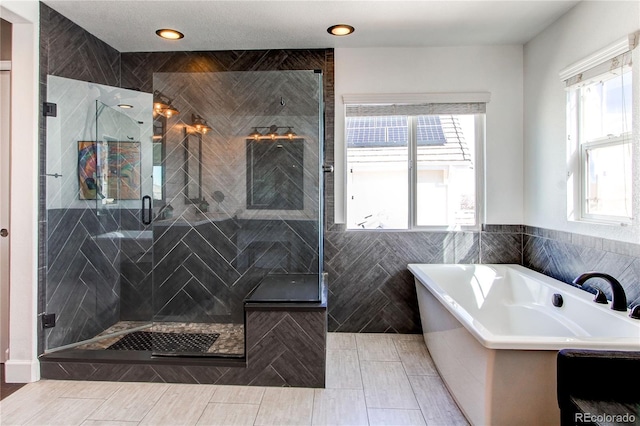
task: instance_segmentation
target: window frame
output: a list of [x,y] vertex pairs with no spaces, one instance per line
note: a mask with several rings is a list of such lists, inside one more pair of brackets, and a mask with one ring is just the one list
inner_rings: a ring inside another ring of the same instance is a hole
[[[575,152],[577,163],[575,167],[569,167],[568,176],[575,172],[577,181],[574,186],[573,193],[568,193],[568,200],[573,199],[573,205],[577,207],[573,215],[569,215],[568,219],[573,222],[592,223],[614,226],[629,226],[634,224],[634,206],[638,195],[633,187],[633,182],[635,171],[639,166],[634,163],[637,161],[634,152],[633,121],[629,130],[617,135],[609,135],[590,140],[586,140],[584,136],[584,123],[587,118],[584,109],[584,91],[592,82],[603,81],[613,78],[608,71],[590,78],[586,83],[576,87],[569,87],[566,102],[568,154],[568,164],[571,164],[571,151]],[[587,213],[588,199],[588,168],[586,150],[594,148],[627,144],[632,144],[631,163],[632,184],[630,201],[632,210],[629,216],[607,215]],[[630,66],[632,106],[637,92],[634,68]],[[634,114],[630,114],[633,120]]]
[[345,181],[344,199],[346,226],[347,231],[405,232],[418,231],[422,232],[467,231],[480,231],[485,211],[484,195],[485,181],[484,164],[486,113],[462,114],[437,113],[429,114],[420,114],[420,116],[441,115],[472,115],[474,119],[474,156],[475,188],[475,202],[474,225],[453,226],[449,225],[417,225],[417,181],[418,173],[417,160],[418,156],[417,131],[418,115],[408,115],[407,171],[408,187],[408,209],[407,228],[351,228],[348,222],[349,214],[349,169],[348,160],[347,128],[346,124],[347,120],[345,108],[344,145],[345,168],[347,175]]
[[[601,148],[631,144],[632,132],[625,132],[625,133],[615,136],[601,138],[589,141],[582,142],[578,141],[579,147],[580,183],[580,193],[579,197],[580,207],[580,217],[581,221],[596,222],[607,224],[618,224],[631,225],[633,221],[633,212],[628,216],[607,215],[588,213],[587,208],[589,200],[588,195],[589,176],[587,151],[590,149]],[[634,193],[631,187],[631,206],[633,209]],[[633,154],[631,157],[631,172],[633,177]]]

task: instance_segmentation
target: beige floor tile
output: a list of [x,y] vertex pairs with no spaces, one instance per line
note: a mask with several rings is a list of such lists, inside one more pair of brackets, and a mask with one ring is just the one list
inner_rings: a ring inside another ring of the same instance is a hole
[[168,389],[164,392],[158,401],[142,420],[140,425],[195,425],[202,414],[214,393],[216,387],[212,385],[171,384]]
[[138,422],[116,421],[91,420],[86,420],[80,425],[83,426],[135,426],[139,424]]
[[153,407],[170,386],[169,384],[143,383],[126,383],[108,399],[105,402],[100,408],[90,415],[89,419],[94,420],[136,421],[140,422]]
[[420,410],[410,410],[388,409],[368,409],[369,424],[372,426],[386,426],[390,425],[399,426],[422,426],[426,424]]
[[407,341],[417,341],[424,342],[424,338],[423,334],[392,334],[392,339],[395,341],[402,340]]
[[311,425],[314,395],[314,390],[305,388],[268,388],[265,392],[255,423],[256,426],[263,425],[273,425],[277,426],[292,425]]
[[245,425],[250,426],[254,424],[260,406],[253,404],[235,404],[209,403],[197,424],[198,425],[213,425],[236,426],[241,426]]
[[383,362],[361,361],[362,376],[366,401],[368,408],[418,409],[419,407],[414,396],[412,389],[401,362]]
[[427,424],[440,425],[438,424],[457,425],[467,425],[468,423],[450,395],[444,384],[439,376],[410,376],[409,379]]
[[356,337],[357,348],[360,361],[400,361],[392,337],[386,334],[357,334]]
[[63,393],[72,382],[66,381],[61,381],[41,380],[41,381],[27,384],[23,387],[0,402],[0,425],[22,424],[47,405],[61,393]]
[[312,425],[348,425],[352,426],[361,425],[368,425],[367,410],[363,391],[354,389],[316,389],[314,393],[313,419]]
[[327,350],[356,350],[355,333],[327,333]]
[[249,404],[255,404],[259,405],[261,402],[265,391],[265,387],[241,386],[217,386],[214,394],[210,401],[213,403],[226,403]]
[[327,350],[326,369],[326,388],[358,389],[362,389],[362,384],[361,373],[359,364],[357,351],[353,350]]
[[425,344],[421,341],[409,340],[395,340],[395,346],[405,369],[407,375],[437,375],[437,372]]
[[40,381],[27,384],[3,400],[0,404],[4,405],[8,401],[12,401],[12,403],[23,400],[39,400],[50,403],[51,395],[55,395],[55,397],[64,392],[69,386],[76,382],[70,381],[46,380],[40,380]]
[[105,402],[103,399],[57,398],[52,400],[49,404],[40,410],[24,424],[40,426],[49,425],[61,425],[65,426],[80,425],[88,416]]
[[60,395],[61,397],[78,398],[84,398],[107,399],[113,395],[118,390],[122,387],[122,383],[112,382],[77,381],[74,381],[68,385],[64,391]]

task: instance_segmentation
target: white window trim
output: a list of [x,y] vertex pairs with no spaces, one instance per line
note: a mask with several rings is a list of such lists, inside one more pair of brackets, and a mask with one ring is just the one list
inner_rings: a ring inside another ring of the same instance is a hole
[[634,49],[640,40],[640,31],[628,35],[582,59],[561,70],[559,74],[562,81],[566,81],[575,76],[615,57]]
[[[474,114],[475,134],[475,162],[474,167],[476,171],[475,178],[475,224],[471,226],[416,226],[417,208],[417,174],[413,171],[414,165],[417,160],[417,144],[414,137],[416,130],[417,120],[410,120],[408,148],[408,172],[409,186],[408,227],[404,229],[369,229],[349,228],[347,223],[347,231],[364,232],[368,231],[383,232],[417,232],[468,231],[480,231],[485,215],[485,178],[484,159],[485,145],[486,113],[481,114]],[[391,103],[400,104],[402,100],[415,99],[413,103],[458,103],[487,102],[490,98],[490,92],[476,92],[465,98],[465,94],[410,94],[401,99],[390,94],[343,95],[344,104],[384,104]],[[344,182],[345,188],[343,198],[345,213],[345,219],[349,217],[347,211],[349,205],[348,196],[348,187],[349,183],[347,161],[347,139],[346,135],[347,129],[345,124],[343,136],[344,140],[345,176]],[[440,99],[439,102],[430,101],[426,99]],[[346,124],[346,107],[344,112]],[[457,102],[452,102],[454,97]]]
[[580,217],[581,221],[600,223],[604,224],[625,225],[631,225],[633,220],[633,214],[630,216],[600,215],[587,213],[587,206],[588,200],[587,196],[588,174],[587,157],[586,153],[589,149],[602,147],[622,145],[631,143],[632,132],[627,132],[618,136],[603,138],[585,142],[580,144],[580,192],[579,198],[580,206]]
[[[632,227],[634,235],[640,228],[640,186],[637,182],[640,176],[640,120],[634,119],[632,125],[631,134],[626,133],[632,146],[632,215],[631,219],[624,217],[620,220],[614,216],[584,216],[585,196],[584,186],[586,178],[583,174],[583,156],[581,144],[581,101],[572,97],[576,95],[575,87],[569,86],[569,80],[576,75],[589,70],[624,53],[631,52],[631,62],[636,64],[632,69],[632,117],[637,117],[640,102],[640,49],[636,48],[640,42],[640,31],[637,31],[567,67],[560,72],[560,77],[567,85],[566,111],[567,137],[567,192],[566,197],[567,203],[566,220],[573,223],[598,226],[602,226],[604,230],[614,227]],[[572,101],[576,103],[577,110],[575,114],[571,114],[568,107]]]
[[440,103],[488,103],[491,99],[491,92],[471,92],[467,93],[449,92],[440,92],[438,93],[413,93],[361,94],[344,94],[342,97],[344,105],[359,104],[417,104]]

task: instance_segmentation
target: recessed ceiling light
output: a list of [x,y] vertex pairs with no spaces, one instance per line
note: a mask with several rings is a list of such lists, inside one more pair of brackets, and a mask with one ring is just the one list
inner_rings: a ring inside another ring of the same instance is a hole
[[155,31],[157,35],[162,38],[172,40],[182,39],[185,35],[176,30],[170,29],[159,29]]
[[127,104],[118,104],[117,106],[123,109],[130,109],[134,108],[133,105]]
[[330,27],[327,29],[328,33],[329,33],[336,36],[345,36],[350,34],[354,32],[355,31],[354,27],[346,24],[337,24],[339,25],[334,25]]

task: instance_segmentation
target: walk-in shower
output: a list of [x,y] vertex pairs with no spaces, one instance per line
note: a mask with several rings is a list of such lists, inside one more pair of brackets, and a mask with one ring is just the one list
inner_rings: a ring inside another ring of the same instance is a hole
[[49,326],[45,330],[45,354],[63,351],[140,351],[154,355],[242,358],[245,354],[245,299],[258,302],[270,288],[286,300],[318,303],[322,266],[322,74],[312,71],[288,71],[155,73],[152,94],[52,76],[47,79],[47,102],[56,104],[57,115],[46,118],[46,216],[47,224],[45,306]]

